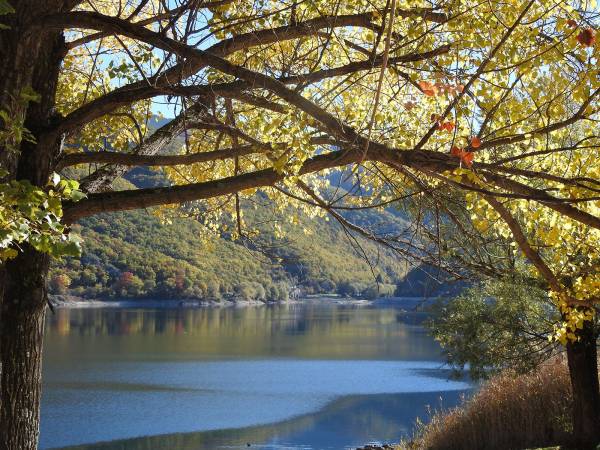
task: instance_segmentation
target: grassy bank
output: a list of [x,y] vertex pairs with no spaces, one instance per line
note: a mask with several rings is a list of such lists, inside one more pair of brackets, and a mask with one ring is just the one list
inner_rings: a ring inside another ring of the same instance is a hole
[[543,365],[529,374],[521,375],[508,371],[491,379],[468,401],[463,405],[448,411],[434,413],[429,424],[418,426],[414,439],[399,446],[399,450],[425,449],[432,450],[446,450],[483,449],[487,450],[530,449],[555,446],[568,441],[570,429],[570,409],[572,400],[568,372],[565,361],[556,359]]

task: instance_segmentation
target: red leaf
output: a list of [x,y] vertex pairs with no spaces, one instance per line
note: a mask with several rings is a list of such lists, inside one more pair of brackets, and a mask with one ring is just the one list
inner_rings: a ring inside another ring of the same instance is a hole
[[456,146],[453,146],[450,151],[451,155],[456,157],[460,159],[463,164],[467,167],[471,168],[474,158],[474,153],[472,152],[468,152],[463,149]]
[[445,122],[444,125],[446,131],[451,132],[453,131],[455,126],[454,122]]
[[584,46],[590,47],[591,45],[592,47],[595,42],[595,31],[591,28],[586,28],[579,33],[576,38],[579,43]]
[[464,150],[456,146],[453,146],[450,152],[452,156],[459,157],[459,159],[464,152]]
[[566,22],[568,26],[572,28],[576,28],[577,26],[577,22],[575,20],[571,19],[570,19]]
[[474,157],[474,153],[472,152],[463,152],[461,156],[461,160],[465,165],[466,166],[470,168],[472,165]]
[[481,142],[480,138],[476,136],[472,136],[471,139],[471,147],[474,148],[478,148],[481,146]]
[[436,86],[426,81],[421,81],[417,82],[419,87],[426,96],[434,97],[437,93],[437,89]]
[[455,123],[450,121],[442,122],[439,121],[439,116],[433,115],[432,116],[432,120],[434,117],[438,120],[437,125],[437,130],[444,130],[450,132],[452,132],[455,126]]

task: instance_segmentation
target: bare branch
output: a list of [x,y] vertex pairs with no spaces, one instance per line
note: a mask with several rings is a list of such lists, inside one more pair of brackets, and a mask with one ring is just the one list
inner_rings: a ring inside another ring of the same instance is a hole
[[[270,186],[284,179],[285,175],[272,169],[266,169],[208,182],[177,186],[157,188],[130,190],[90,194],[87,198],[76,203],[65,204],[63,217],[66,223],[72,223],[81,218],[97,213],[150,207],[165,204],[181,203],[225,195],[263,186]],[[299,174],[304,174],[338,166],[347,165],[356,157],[356,152],[347,152],[337,151],[313,157],[306,161]]]

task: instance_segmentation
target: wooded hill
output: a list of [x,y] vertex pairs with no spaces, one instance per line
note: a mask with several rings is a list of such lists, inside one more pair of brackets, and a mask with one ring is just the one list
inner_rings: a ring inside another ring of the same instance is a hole
[[[54,294],[69,294],[89,298],[193,298],[219,301],[236,298],[278,301],[286,299],[298,287],[303,294],[335,292],[344,295],[373,297],[393,294],[397,285],[407,273],[410,267],[395,255],[376,247],[373,243],[361,240],[359,249],[338,223],[322,218],[311,219],[300,217],[296,226],[273,214],[266,199],[258,198],[250,205],[244,205],[244,218],[249,227],[260,232],[255,238],[234,241],[226,232],[208,239],[201,239],[206,232],[201,223],[192,219],[176,219],[170,224],[164,224],[150,211],[141,210],[103,214],[82,220],[73,230],[84,238],[82,258],[67,258],[51,267],[50,292]],[[406,222],[391,212],[373,211],[351,211],[352,221],[373,227],[379,224],[389,229],[402,227]],[[159,173],[139,168],[119,183],[126,187],[132,183],[139,187],[156,185],[164,181]],[[276,223],[285,235],[283,240],[275,237],[274,230]],[[363,251],[368,255],[369,263],[364,258]]]

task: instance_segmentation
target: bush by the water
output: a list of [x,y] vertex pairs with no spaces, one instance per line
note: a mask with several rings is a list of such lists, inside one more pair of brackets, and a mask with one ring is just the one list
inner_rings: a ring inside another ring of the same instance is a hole
[[572,397],[566,362],[561,358],[556,358],[541,365],[535,370],[523,376],[508,370],[492,378],[468,401],[463,405],[445,412],[435,412],[428,425],[419,425],[415,439],[400,448],[407,449],[448,450],[503,450],[545,447],[568,442],[571,423],[570,416]]
[[474,379],[486,379],[509,368],[521,373],[528,373],[559,350],[556,342],[549,341],[548,336],[552,329],[551,324],[560,322],[560,316],[557,310],[551,306],[547,291],[534,285],[522,275],[505,278],[501,280],[489,279],[473,285],[451,300],[441,299],[431,309],[432,317],[425,323],[433,337],[441,344],[448,363],[459,371],[468,370],[470,377]]

